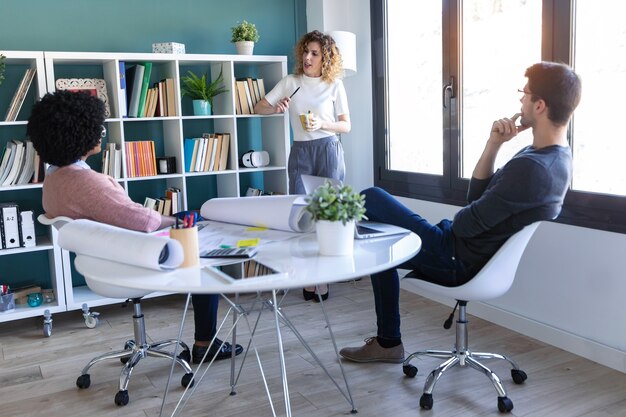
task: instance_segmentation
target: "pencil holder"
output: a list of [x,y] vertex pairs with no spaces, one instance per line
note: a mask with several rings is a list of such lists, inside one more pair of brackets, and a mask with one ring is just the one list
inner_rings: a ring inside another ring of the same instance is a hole
[[170,237],[180,242],[183,248],[184,260],[180,267],[185,268],[199,265],[199,253],[198,230],[196,226],[188,228],[180,228],[178,229],[174,228],[170,229]]

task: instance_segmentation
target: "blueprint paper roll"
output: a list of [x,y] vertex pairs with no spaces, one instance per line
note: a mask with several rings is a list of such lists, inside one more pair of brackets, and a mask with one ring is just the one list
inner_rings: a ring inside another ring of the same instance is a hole
[[311,214],[306,211],[306,206],[301,195],[281,195],[279,196],[264,196],[229,198],[215,198],[207,201],[202,205],[200,213],[204,219],[237,224],[267,228],[286,231],[303,233],[310,232],[314,229],[314,223]]
[[165,270],[177,268],[184,260],[183,248],[179,242],[164,236],[155,236],[140,232],[129,230],[84,219],[71,221],[59,230],[59,244],[62,248],[76,253],[141,267],[157,270]]

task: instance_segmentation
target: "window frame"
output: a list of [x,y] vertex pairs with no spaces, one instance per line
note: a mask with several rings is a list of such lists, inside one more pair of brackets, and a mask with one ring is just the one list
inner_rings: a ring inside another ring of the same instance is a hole
[[[373,94],[372,98],[373,122],[374,185],[383,188],[394,195],[459,206],[467,205],[466,194],[469,181],[461,177],[461,140],[459,118],[463,100],[458,94],[462,85],[460,63],[462,55],[460,33],[461,24],[460,13],[462,0],[442,0],[443,47],[442,78],[452,83],[452,93],[448,103],[449,111],[444,114],[443,175],[422,174],[387,169],[389,156],[386,148],[390,140],[388,129],[389,123],[387,87],[386,32],[387,21],[386,0],[370,0],[371,31],[372,77]],[[569,189],[561,213],[554,222],[626,234],[626,197]],[[576,0],[543,0],[542,13],[542,60],[572,63],[574,51],[573,42],[573,16]],[[568,140],[572,145],[571,127],[568,131]]]

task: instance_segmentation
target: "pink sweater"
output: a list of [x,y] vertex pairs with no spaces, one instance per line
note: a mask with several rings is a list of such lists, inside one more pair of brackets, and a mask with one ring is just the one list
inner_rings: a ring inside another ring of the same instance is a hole
[[158,229],[161,223],[161,217],[159,213],[131,200],[124,191],[123,187],[112,178],[106,175],[74,165],[68,165],[58,169],[51,174],[46,176],[43,185],[43,207],[48,217],[65,216],[75,219],[84,218],[136,231],[150,232]]

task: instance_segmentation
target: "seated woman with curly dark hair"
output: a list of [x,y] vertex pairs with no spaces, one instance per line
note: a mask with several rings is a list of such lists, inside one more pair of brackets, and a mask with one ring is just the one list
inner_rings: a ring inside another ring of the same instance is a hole
[[[46,95],[33,106],[27,127],[27,133],[41,159],[50,165],[46,172],[43,187],[43,207],[48,217],[66,216],[73,219],[87,219],[128,229],[146,232],[173,225],[176,218],[162,215],[131,200],[121,185],[112,177],[93,171],[85,161],[90,156],[101,152],[101,141],[106,136],[105,121],[105,109],[103,101],[86,93],[78,92],[58,91]],[[231,357],[232,346],[217,339],[209,346],[211,340],[215,334],[219,297],[215,295],[194,295],[192,299],[194,310],[196,342],[192,351],[193,361],[198,363],[208,348],[210,356],[218,352],[217,360]],[[242,346],[236,345],[236,355],[243,351]]]
[[42,160],[50,165],[47,170],[43,185],[43,207],[49,217],[63,216],[88,219],[129,229],[146,232],[150,232],[173,224],[175,218],[161,215],[157,212],[131,200],[121,185],[112,177],[93,171],[85,161],[90,156],[100,152],[102,138],[106,136],[104,103],[99,99],[84,93],[76,93],[65,91],[59,91],[52,94],[47,94],[34,105],[28,123],[27,132]]

